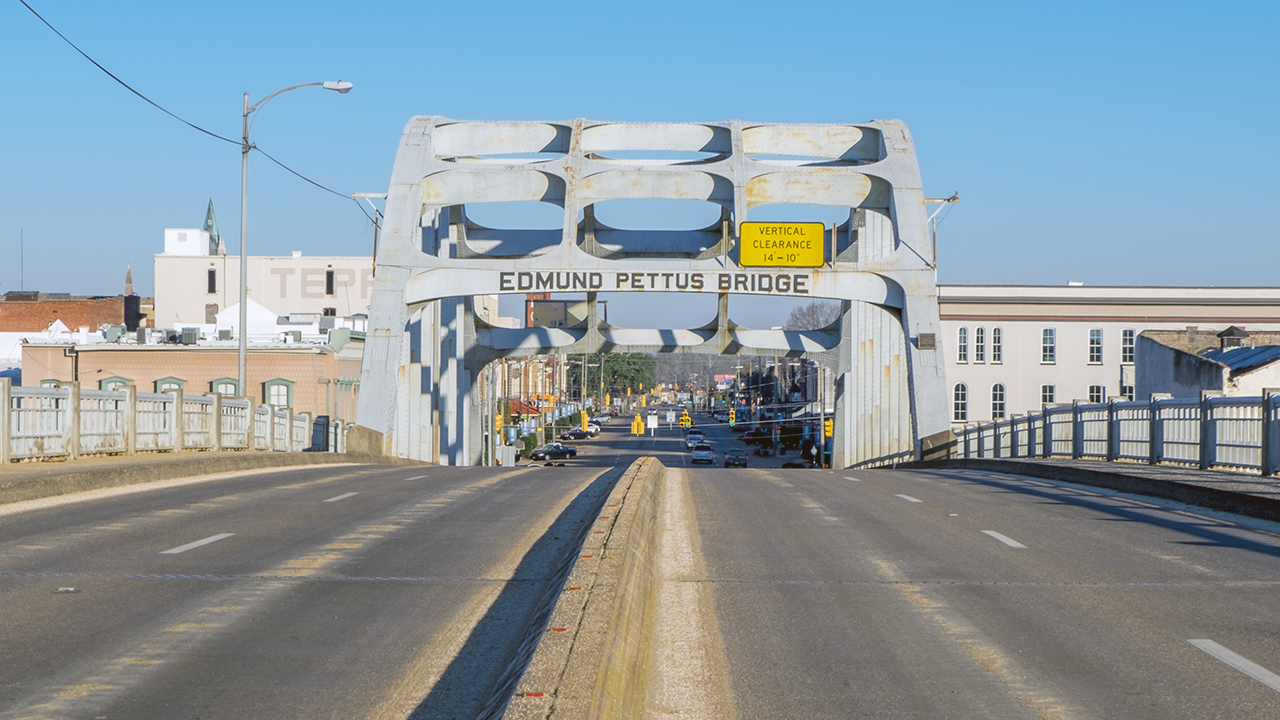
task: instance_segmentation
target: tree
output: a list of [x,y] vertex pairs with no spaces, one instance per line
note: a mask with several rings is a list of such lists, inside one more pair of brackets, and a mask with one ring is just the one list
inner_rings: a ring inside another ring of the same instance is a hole
[[[656,362],[652,356],[641,353],[618,353],[586,356],[585,392],[589,398],[600,391],[602,369],[604,392],[616,397],[625,396],[628,386],[638,393],[642,385],[646,390],[655,386]],[[576,397],[583,388],[582,362],[583,356],[572,354],[567,358],[571,361],[567,374],[566,396]]]
[[827,303],[814,300],[807,304],[795,307],[791,312],[786,323],[787,327],[793,329],[811,330],[824,328],[837,320],[840,314],[840,303]]

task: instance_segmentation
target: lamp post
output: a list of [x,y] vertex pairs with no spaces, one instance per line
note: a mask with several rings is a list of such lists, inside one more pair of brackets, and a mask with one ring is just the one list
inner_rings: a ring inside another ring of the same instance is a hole
[[276,96],[288,91],[303,87],[318,86],[343,94],[349,92],[353,87],[352,83],[340,80],[304,83],[283,88],[266,96],[251,106],[247,92],[243,95],[244,107],[242,118],[243,128],[241,151],[242,151],[242,176],[240,246],[239,336],[238,353],[238,371],[239,391],[241,396],[248,397],[246,363],[247,343],[247,212],[248,156],[252,146],[249,140],[250,115]]

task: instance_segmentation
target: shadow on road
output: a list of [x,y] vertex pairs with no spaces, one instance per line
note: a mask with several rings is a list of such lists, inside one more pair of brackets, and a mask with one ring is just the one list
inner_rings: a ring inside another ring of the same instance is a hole
[[[497,598],[472,631],[464,645],[426,697],[409,716],[409,720],[444,718],[474,718],[495,710],[500,714],[524,671],[586,536],[606,498],[627,466],[621,464],[602,474],[575,497],[525,555]],[[526,472],[556,472],[554,468]]]

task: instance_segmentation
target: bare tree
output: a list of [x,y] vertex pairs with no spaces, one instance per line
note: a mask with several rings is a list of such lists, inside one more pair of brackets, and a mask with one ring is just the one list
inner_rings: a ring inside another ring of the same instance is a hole
[[836,321],[839,317],[840,305],[836,303],[827,303],[814,300],[807,304],[795,307],[791,312],[786,323],[788,328],[807,330],[820,329]]

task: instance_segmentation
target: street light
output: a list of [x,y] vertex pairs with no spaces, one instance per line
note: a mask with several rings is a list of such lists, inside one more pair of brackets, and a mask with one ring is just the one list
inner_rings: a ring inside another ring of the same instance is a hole
[[246,364],[247,344],[247,208],[248,156],[252,146],[249,140],[250,115],[276,96],[288,91],[303,87],[318,86],[343,94],[349,92],[353,87],[352,82],[340,81],[330,81],[303,83],[283,88],[266,96],[251,106],[248,92],[244,93],[243,127],[242,144],[242,181],[240,247],[239,337],[238,354],[238,371],[239,391],[241,396],[248,397]]

